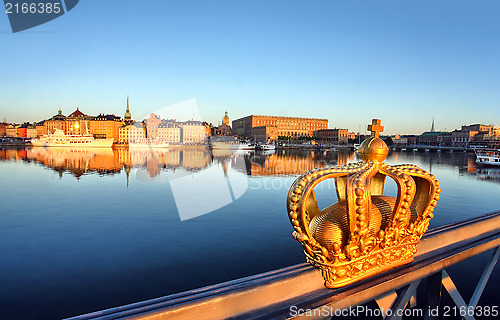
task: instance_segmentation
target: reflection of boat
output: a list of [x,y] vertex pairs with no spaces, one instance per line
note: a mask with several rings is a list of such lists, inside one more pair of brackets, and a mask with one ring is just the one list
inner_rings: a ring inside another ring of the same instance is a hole
[[172,146],[167,142],[165,142],[160,140],[142,139],[141,139],[129,142],[129,148],[167,148]]
[[271,155],[275,153],[276,152],[273,148],[272,150],[264,150],[260,153],[262,154],[265,155]]
[[476,157],[476,163],[480,165],[500,166],[500,150],[488,149],[475,149]]
[[113,138],[101,139],[95,139],[92,135],[88,134],[82,135],[65,135],[63,131],[56,128],[53,134],[48,134],[37,139],[32,139],[31,142],[34,147],[69,147],[73,148],[106,147],[108,148],[112,146],[113,142]]
[[480,168],[476,168],[476,174],[477,178],[484,180],[493,180],[500,181],[500,169],[491,167],[482,167]]

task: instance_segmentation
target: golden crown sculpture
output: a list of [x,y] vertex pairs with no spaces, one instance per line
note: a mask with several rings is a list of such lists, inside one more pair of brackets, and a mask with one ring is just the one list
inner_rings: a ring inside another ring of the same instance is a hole
[[[359,163],[313,169],[295,180],[287,195],[287,207],[290,220],[294,228],[293,237],[302,244],[308,262],[322,270],[326,287],[333,288],[343,286],[412,261],[419,241],[428,228],[433,210],[439,198],[440,189],[439,183],[434,176],[414,165],[388,165],[383,162],[388,154],[388,148],[384,141],[379,138],[379,133],[383,131],[380,120],[374,119],[368,128],[371,132],[371,137],[362,142],[358,151],[363,161]],[[334,177],[338,202],[319,211],[314,189],[320,182]],[[397,186],[397,197],[383,196],[386,176],[393,179]]]

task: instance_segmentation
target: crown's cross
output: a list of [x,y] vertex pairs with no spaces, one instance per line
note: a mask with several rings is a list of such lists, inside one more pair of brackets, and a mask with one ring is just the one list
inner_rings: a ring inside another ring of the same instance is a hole
[[379,138],[380,131],[381,132],[383,132],[384,128],[384,126],[381,126],[381,120],[379,119],[373,119],[371,125],[368,125],[368,130],[371,131],[371,137],[374,138]]

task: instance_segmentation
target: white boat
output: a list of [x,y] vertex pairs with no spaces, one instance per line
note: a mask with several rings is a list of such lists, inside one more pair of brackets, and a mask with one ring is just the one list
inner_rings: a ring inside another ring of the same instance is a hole
[[102,139],[95,139],[92,135],[88,134],[82,135],[65,135],[63,131],[56,128],[53,134],[48,134],[41,137],[37,139],[32,139],[31,144],[35,147],[59,147],[82,148],[94,148],[99,147],[108,148],[112,146],[114,139],[110,138]]
[[220,136],[218,137],[212,137],[211,144],[210,144],[212,149],[236,150],[255,150],[255,145],[246,141],[241,141],[236,138],[237,137],[229,136]]
[[258,146],[258,148],[262,151],[268,151],[275,150],[275,148],[276,148],[274,144],[263,143]]
[[129,149],[148,148],[168,148],[172,146],[167,142],[159,140],[143,139],[133,141],[129,142]]
[[406,148],[402,148],[401,151],[406,151]]
[[491,149],[475,149],[476,157],[476,164],[481,165],[500,166],[500,148],[499,150]]
[[413,148],[413,152],[417,152],[419,150],[417,148]]
[[212,148],[215,149],[237,150],[253,150],[255,149],[255,145],[251,144],[252,143],[240,142],[229,143],[227,142],[212,142]]
[[431,150],[426,148],[425,151],[425,152],[429,152]]
[[358,150],[360,148],[360,144],[354,144],[353,146],[355,150]]

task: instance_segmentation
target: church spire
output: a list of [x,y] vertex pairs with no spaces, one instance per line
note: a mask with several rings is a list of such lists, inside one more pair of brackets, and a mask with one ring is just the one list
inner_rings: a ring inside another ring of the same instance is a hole
[[129,123],[132,122],[129,106],[129,97],[127,94],[127,105],[126,114],[125,112],[124,118],[125,122]]
[[431,132],[435,132],[435,126],[434,117],[433,117],[431,129]]

